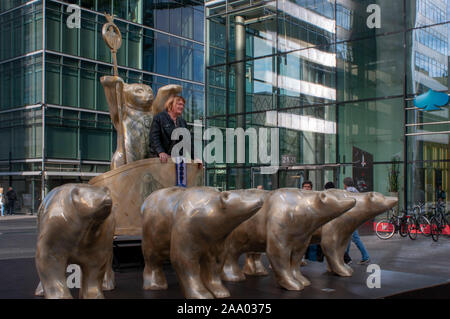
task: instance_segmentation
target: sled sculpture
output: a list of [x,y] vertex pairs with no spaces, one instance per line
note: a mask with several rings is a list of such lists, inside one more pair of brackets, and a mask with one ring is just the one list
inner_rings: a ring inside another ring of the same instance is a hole
[[[96,186],[107,186],[110,190],[113,203],[112,210],[116,224],[115,231],[115,235],[141,236],[142,232],[141,214],[140,212],[141,206],[148,195],[159,189],[174,186],[176,185],[176,171],[175,164],[170,160],[164,164],[160,163],[159,158],[150,158],[127,164],[98,176],[90,180],[89,184]],[[187,172],[187,187],[198,186],[203,186],[203,169],[196,163],[186,164]]]

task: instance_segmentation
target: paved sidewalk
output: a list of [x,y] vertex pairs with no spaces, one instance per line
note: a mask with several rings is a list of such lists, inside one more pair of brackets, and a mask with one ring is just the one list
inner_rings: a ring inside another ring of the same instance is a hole
[[[386,240],[381,240],[375,235],[360,236],[371,257],[371,262],[380,265],[381,269],[386,270],[425,275],[431,275],[448,278],[450,281],[450,236],[443,235],[439,237],[439,241],[435,242],[429,237],[425,237],[419,234],[416,240],[412,240],[407,237],[403,238],[396,234],[390,239]],[[350,255],[353,259],[353,263],[352,267],[360,267],[357,263],[361,258],[361,254],[355,245],[351,243]]]
[[[350,254],[354,261],[355,276],[351,278],[338,277],[327,273],[325,263],[308,262],[308,266],[301,268],[305,275],[311,278],[313,286],[301,293],[284,291],[278,288],[275,282],[271,270],[271,276],[265,277],[252,277],[245,283],[229,283],[225,284],[231,289],[233,298],[376,298],[407,290],[448,282],[450,278],[450,236],[442,236],[437,243],[428,238],[419,235],[415,241],[395,235],[390,240],[382,240],[373,235],[360,236],[371,257],[371,263],[378,264],[382,270],[383,290],[368,290],[365,283],[368,275],[366,266],[357,265],[361,255],[353,243],[351,247]],[[33,298],[34,289],[39,281],[34,263],[37,235],[37,219],[35,215],[15,215],[0,218],[0,273],[9,275],[0,277],[0,298]],[[142,269],[132,269],[123,273],[117,273],[118,289],[106,294],[106,298],[182,298],[177,279],[173,270],[168,269],[169,290],[161,292],[146,292],[142,290]],[[263,258],[267,266],[267,258]]]
[[37,219],[35,215],[14,215],[8,216],[0,217],[0,260],[6,259],[27,258],[34,258],[36,248],[37,232]]
[[0,216],[0,223],[3,221],[17,220],[24,219],[36,219],[37,217],[37,215],[19,214],[14,215]]

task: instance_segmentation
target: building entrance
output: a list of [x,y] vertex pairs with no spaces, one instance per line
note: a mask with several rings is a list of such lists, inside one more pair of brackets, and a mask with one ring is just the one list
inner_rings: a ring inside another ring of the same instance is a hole
[[313,190],[323,190],[324,185],[328,182],[332,182],[338,186],[340,165],[295,165],[291,166],[280,167],[277,173],[273,174],[261,174],[260,168],[252,168],[252,172],[251,176],[252,180],[252,187],[256,187],[261,184],[265,189],[270,190],[280,188],[301,188],[302,183],[307,180],[311,181],[313,184]]

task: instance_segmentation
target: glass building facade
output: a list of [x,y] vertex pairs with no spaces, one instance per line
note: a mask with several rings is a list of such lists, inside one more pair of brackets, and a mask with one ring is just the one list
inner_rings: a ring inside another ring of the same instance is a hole
[[315,190],[321,190],[326,182],[332,181],[342,189],[344,177],[351,176],[361,191],[377,191],[387,195],[391,190],[389,172],[397,169],[401,208],[420,202],[434,202],[439,184],[448,195],[449,187],[450,118],[448,105],[436,111],[426,111],[414,107],[414,97],[431,89],[449,93],[448,65],[449,61],[450,0],[300,0],[252,1],[212,0],[205,3],[206,27],[205,49],[206,53],[206,128],[218,127],[225,137],[226,128],[278,128],[279,168],[275,174],[262,174],[263,161],[249,158],[252,153],[247,146],[245,163],[218,161],[207,165],[206,178],[208,184],[227,189],[264,185],[267,190],[282,187],[299,187],[304,180],[312,180]]
[[[75,0],[68,1],[46,0],[27,1],[15,0],[1,0],[0,8],[0,187],[6,188],[11,184],[18,193],[20,206],[35,212],[42,197],[55,186],[71,182],[82,182],[109,170],[110,159],[116,147],[115,131],[111,124],[108,108],[100,79],[102,75],[111,75],[113,67],[111,54],[102,37],[101,30],[105,21],[104,12],[113,14],[123,37],[122,45],[117,56],[120,76],[128,83],[145,83],[151,86],[155,94],[161,86],[169,84],[180,84],[187,102],[184,117],[190,125],[204,117],[204,1],[188,0]],[[81,9],[80,28],[69,28],[67,22],[75,11],[68,9],[70,4],[78,5]]]

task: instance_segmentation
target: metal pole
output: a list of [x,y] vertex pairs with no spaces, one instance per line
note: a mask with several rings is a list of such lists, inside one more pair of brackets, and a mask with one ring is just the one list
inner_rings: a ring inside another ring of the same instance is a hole
[[[244,60],[245,60],[246,52],[245,25],[245,19],[241,16],[235,16],[235,35],[236,61],[241,61],[236,63],[235,68],[236,100],[236,113],[240,114],[245,112],[246,83],[246,66]],[[244,188],[244,184],[243,173],[239,174],[240,169],[239,168],[243,165],[237,165],[236,176],[236,189],[240,189]],[[237,115],[236,122],[236,128],[243,128],[245,131],[245,115]]]
[[235,16],[235,35],[236,61],[241,61],[235,64],[236,81],[235,79],[236,87],[236,113],[243,113],[245,110],[245,71],[246,71],[244,59],[245,59],[246,47],[245,31],[244,18],[240,16]]
[[8,179],[9,185],[10,186],[12,186],[12,174],[11,176],[12,168],[12,159],[11,144],[10,145],[10,149],[8,157],[8,162],[9,170],[10,174]]
[[42,102],[41,100],[42,106],[42,137],[41,135],[42,142],[41,155],[42,155],[41,178],[41,203],[45,196],[45,115],[46,95],[45,93],[46,89],[46,85],[45,81],[46,77],[45,72],[46,74],[45,62],[46,54],[45,56],[46,48],[46,0],[43,0],[43,20],[42,43],[42,47],[43,51],[42,56]]

